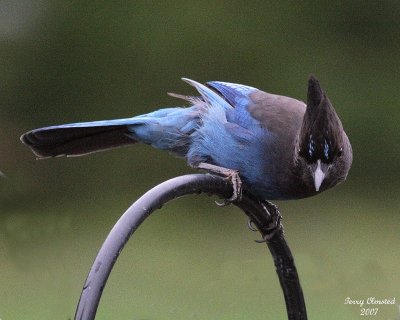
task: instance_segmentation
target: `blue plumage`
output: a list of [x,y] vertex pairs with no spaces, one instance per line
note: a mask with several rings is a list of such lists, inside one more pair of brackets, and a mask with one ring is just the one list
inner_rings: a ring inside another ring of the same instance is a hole
[[329,188],[344,180],[350,167],[352,156],[350,143],[335,112],[316,79],[311,77],[309,83],[307,107],[303,102],[287,97],[270,94],[252,87],[224,82],[209,82],[205,85],[188,79],[183,79],[199,91],[200,97],[190,97],[175,95],[189,101],[191,105],[187,107],[166,108],[143,115],[125,119],[78,123],[47,127],[30,131],[21,137],[22,141],[30,147],[39,158],[53,157],[63,155],[74,156],[139,142],[149,144],[156,148],[169,151],[187,159],[188,164],[195,167],[202,163],[207,163],[231,169],[238,170],[246,188],[255,194],[265,199],[292,199],[310,196]]

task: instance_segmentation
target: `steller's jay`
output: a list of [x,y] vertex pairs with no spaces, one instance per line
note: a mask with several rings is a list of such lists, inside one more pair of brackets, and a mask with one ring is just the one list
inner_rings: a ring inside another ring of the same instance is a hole
[[233,172],[237,172],[245,188],[255,195],[265,200],[297,199],[311,196],[330,188],[345,180],[352,162],[352,150],[349,140],[331,103],[315,77],[310,75],[308,83],[307,105],[296,99],[267,93],[249,86],[223,82],[209,82],[204,85],[188,79],[182,79],[196,88],[201,97],[169,94],[190,101],[190,107],[176,107],[163,109],[147,114],[125,119],[77,123],[53,126],[33,130],[22,135],[21,140],[32,149],[38,158],[44,158],[60,156],[77,156],[107,149],[141,142],[185,158],[190,166],[206,169],[229,175]]

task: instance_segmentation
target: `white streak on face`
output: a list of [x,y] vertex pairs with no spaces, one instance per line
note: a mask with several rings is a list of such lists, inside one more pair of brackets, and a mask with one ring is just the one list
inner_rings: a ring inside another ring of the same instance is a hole
[[314,173],[314,182],[316,191],[318,192],[323,181],[325,177],[325,173],[322,171],[321,166],[321,160],[317,160],[317,167]]

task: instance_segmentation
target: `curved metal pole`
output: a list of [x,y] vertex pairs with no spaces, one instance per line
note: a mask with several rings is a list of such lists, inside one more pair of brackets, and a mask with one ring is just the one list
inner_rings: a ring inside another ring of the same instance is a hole
[[[102,293],[109,275],[120,253],[132,234],[151,213],[169,201],[184,195],[191,194],[205,193],[223,198],[229,198],[232,192],[232,186],[223,178],[208,174],[192,174],[174,178],[160,184],[146,193],[140,198],[122,215],[109,234],[102,246],[92,266],[82,291],[75,315],[75,320],[94,320]],[[273,257],[278,275],[284,294],[289,320],[303,320],[307,319],[304,299],[293,258],[283,235],[283,229],[280,223],[280,214],[275,206],[267,202],[263,202],[244,192],[241,202],[233,203],[244,211],[266,240],[268,246]]]

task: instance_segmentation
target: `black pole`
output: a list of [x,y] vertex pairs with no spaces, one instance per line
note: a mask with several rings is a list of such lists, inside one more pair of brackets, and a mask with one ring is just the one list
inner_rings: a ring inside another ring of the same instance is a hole
[[[94,320],[102,293],[111,270],[124,246],[131,236],[145,219],[154,211],[162,207],[165,203],[178,197],[189,194],[206,193],[210,195],[216,195],[222,198],[229,198],[232,192],[232,186],[223,178],[208,174],[192,174],[174,178],[160,184],[146,193],[140,198],[122,215],[109,234],[102,246],[92,266],[82,291],[75,315],[75,320]],[[306,310],[302,291],[293,258],[284,237],[283,229],[280,223],[281,218],[278,210],[274,205],[259,200],[245,192],[240,202],[233,203],[243,210],[261,233],[266,241],[270,251],[273,256],[276,268],[285,299],[288,316],[289,320],[307,320]]]

